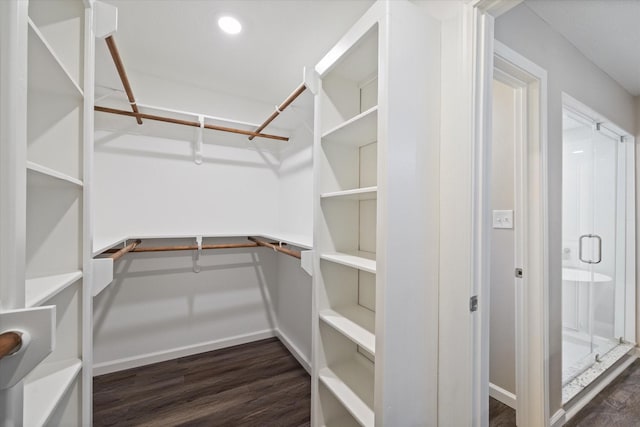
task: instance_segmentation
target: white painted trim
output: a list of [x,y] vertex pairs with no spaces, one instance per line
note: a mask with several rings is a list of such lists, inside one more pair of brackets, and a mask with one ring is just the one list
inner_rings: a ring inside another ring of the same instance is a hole
[[[518,219],[522,226],[518,228],[516,240],[516,262],[524,269],[525,275],[516,288],[516,394],[521,397],[517,402],[517,420],[519,426],[538,425],[548,425],[549,401],[549,369],[548,286],[548,266],[547,163],[546,155],[547,149],[546,108],[547,75],[546,71],[498,41],[494,41],[494,76],[516,90],[520,138],[516,142],[516,210],[522,214]],[[487,164],[482,167],[486,174],[491,172]],[[477,179],[484,180],[489,179],[486,175]],[[485,118],[488,127],[490,118]]]
[[565,406],[566,415],[565,422],[570,420],[606,387],[611,383],[626,369],[638,358],[635,356],[631,356],[617,367],[607,374],[599,379],[593,388],[592,388],[585,393],[575,402]]
[[93,302],[94,272],[92,267],[93,224],[93,172],[94,140],[94,111],[95,55],[94,11],[92,3],[85,3],[84,23],[83,88],[84,97],[83,102],[83,158],[82,219],[82,254],[84,275],[83,280],[81,325],[82,335],[82,370],[81,377],[82,425],[88,426],[92,425],[93,415],[93,352],[94,348],[93,337],[94,328],[93,317]]
[[277,332],[273,330],[264,330],[256,332],[240,335],[223,339],[186,346],[178,347],[172,349],[156,352],[94,364],[93,369],[93,375],[97,376],[155,363],[161,362],[178,358],[238,345],[269,338],[276,336]]
[[564,409],[560,409],[551,417],[550,422],[550,426],[553,427],[559,427],[565,424],[567,420],[566,419],[566,413]]
[[[472,317],[472,354],[480,355],[472,361],[473,368],[472,401],[472,425],[488,427],[490,300],[490,233],[490,188],[490,170],[491,158],[492,98],[491,94],[493,78],[494,37],[493,32],[494,20],[487,9],[482,8],[483,3],[476,3],[465,17],[468,35],[471,39],[468,51],[469,76],[471,87],[471,197],[471,267],[470,271],[471,295],[476,295],[481,302],[477,315]],[[490,3],[489,7],[500,7],[500,1]]]
[[275,335],[282,343],[288,350],[303,368],[311,375],[311,362],[307,359],[299,348],[288,337],[279,329],[275,329]]
[[517,398],[515,394],[508,391],[492,383],[489,383],[489,396],[497,400],[513,409],[516,409],[517,402]]

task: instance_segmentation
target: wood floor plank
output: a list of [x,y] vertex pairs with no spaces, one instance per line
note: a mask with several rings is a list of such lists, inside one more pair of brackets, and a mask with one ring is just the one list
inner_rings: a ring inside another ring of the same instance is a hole
[[640,427],[640,360],[636,360],[620,375],[569,421],[565,426],[570,427],[595,427],[599,426],[612,427]]
[[276,338],[256,342],[105,375],[94,378],[94,426],[264,426],[301,427],[310,425],[310,379],[308,374]]

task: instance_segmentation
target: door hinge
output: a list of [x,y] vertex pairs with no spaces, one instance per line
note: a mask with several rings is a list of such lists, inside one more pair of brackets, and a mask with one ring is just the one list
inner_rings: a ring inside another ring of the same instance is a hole
[[518,278],[523,278],[523,269],[521,268],[516,268],[515,271],[515,277]]
[[469,306],[470,312],[474,312],[478,310],[478,297],[479,296],[475,295],[470,298]]

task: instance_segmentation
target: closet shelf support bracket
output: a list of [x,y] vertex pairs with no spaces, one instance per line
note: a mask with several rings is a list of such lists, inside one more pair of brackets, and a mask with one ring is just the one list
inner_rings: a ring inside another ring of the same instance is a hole
[[203,115],[198,115],[198,121],[200,126],[197,132],[197,137],[195,142],[194,155],[194,160],[197,165],[201,165],[203,161],[202,149],[203,143],[204,118]]
[[196,240],[197,248],[193,253],[193,271],[198,274],[201,270],[199,263],[200,256],[202,252],[202,245],[203,237],[201,236],[196,236]]

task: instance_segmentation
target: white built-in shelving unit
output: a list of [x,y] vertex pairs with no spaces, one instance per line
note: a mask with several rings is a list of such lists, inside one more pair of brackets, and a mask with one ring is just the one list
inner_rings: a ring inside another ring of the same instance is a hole
[[[409,1],[379,0],[366,12],[316,66],[319,81],[315,104],[314,174],[315,178],[313,365],[312,390],[312,426],[435,425],[437,385],[437,326],[437,281],[438,261],[435,249],[438,245],[437,212],[439,73],[439,26]],[[387,50],[389,45],[397,46],[395,51]]]
[[377,241],[378,160],[381,143],[378,132],[378,50],[380,33],[377,25],[372,25],[322,78],[321,90],[316,103],[318,122],[316,144],[316,179],[318,193],[316,204],[316,250],[317,254],[316,287],[317,329],[314,393],[316,408],[314,416],[317,425],[374,425],[374,401],[376,334],[375,330]]
[[83,356],[83,302],[84,283],[83,264],[86,256],[83,241],[85,215],[83,199],[85,191],[84,179],[85,121],[84,71],[85,61],[85,2],[78,0],[46,1],[41,0],[29,0],[24,25],[27,34],[26,149],[26,213],[24,291],[25,307],[56,306],[55,346],[53,352],[24,379],[23,422],[25,426],[35,427],[47,425],[83,425],[83,411],[82,370],[87,369]]

